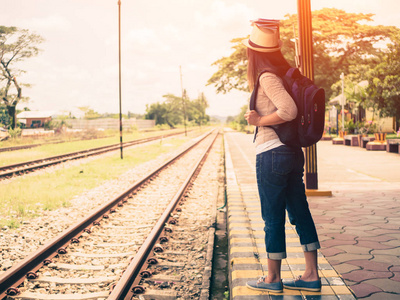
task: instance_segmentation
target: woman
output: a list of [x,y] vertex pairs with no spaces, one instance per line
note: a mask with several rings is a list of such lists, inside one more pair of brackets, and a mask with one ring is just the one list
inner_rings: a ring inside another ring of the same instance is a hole
[[[257,127],[255,139],[256,149],[256,170],[262,217],[265,223],[265,240],[268,264],[268,275],[261,277],[258,281],[254,280],[247,282],[247,286],[252,289],[276,292],[282,292],[283,288],[314,291],[320,291],[321,283],[318,273],[317,251],[320,247],[316,230],[307,202],[303,180],[303,174],[304,156],[301,148],[292,148],[282,143],[273,129],[267,126],[283,123],[294,119],[298,111],[293,100],[284,87],[280,76],[284,75],[290,67],[289,63],[285,60],[280,50],[282,43],[279,38],[279,21],[260,19],[252,23],[253,29],[249,39],[244,40],[243,44],[247,47],[248,65],[247,78],[251,90],[253,89],[260,73],[266,71],[259,77],[259,87],[257,93],[256,109],[246,112],[245,117],[249,124]],[[285,210],[287,210],[290,222],[295,225],[304,253],[306,264],[304,274],[295,280],[281,281],[281,260],[286,258],[285,227]]]

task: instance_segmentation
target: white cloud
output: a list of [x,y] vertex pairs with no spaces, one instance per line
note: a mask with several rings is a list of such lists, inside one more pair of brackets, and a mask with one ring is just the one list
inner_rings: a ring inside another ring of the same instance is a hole
[[56,15],[48,15],[48,16],[40,18],[28,18],[30,19],[21,20],[20,26],[24,28],[34,29],[36,31],[40,32],[44,31],[55,32],[63,31],[64,32],[69,30],[72,28],[71,24],[69,20],[62,16]]
[[152,53],[157,52],[169,51],[170,47],[168,44],[168,39],[162,34],[150,28],[143,27],[139,28],[132,29],[123,37],[127,40],[122,42],[126,45],[123,45],[129,53],[132,53],[136,55],[140,55]]
[[179,28],[171,24],[166,24],[166,25],[163,29],[163,35],[169,39],[170,40],[176,40],[181,41],[183,40],[182,29]]
[[203,29],[209,27],[216,29],[214,30],[222,31],[229,30],[230,32],[234,32],[242,29],[243,22],[249,22],[249,16],[253,16],[253,10],[246,5],[241,3],[237,3],[229,4],[223,1],[218,0],[212,2],[211,6],[204,12],[195,12],[195,22],[197,26]]
[[[234,91],[224,95],[216,95],[214,86],[204,86],[216,69],[211,63],[232,52],[230,40],[237,37],[243,37],[249,34],[251,29],[249,20],[260,17],[269,18],[283,18],[286,13],[296,13],[297,0],[202,0],[162,0],[142,1],[122,0],[122,70],[123,110],[143,114],[146,103],[162,101],[162,95],[172,93],[177,95],[181,94],[179,67],[182,66],[183,84],[191,98],[197,97],[199,92],[204,92],[210,104],[209,113],[224,115],[236,115],[241,107],[246,104],[248,94]],[[21,68],[28,71],[20,81],[33,84],[32,88],[23,90],[24,94],[32,99],[32,108],[55,110],[79,106],[90,106],[95,110],[101,112],[116,112],[118,99],[118,53],[117,0],[74,0],[70,1],[40,0],[0,0],[0,18],[4,26],[16,26],[34,31],[44,37],[46,41],[39,46],[44,51],[37,57],[24,61]],[[324,7],[336,7],[352,12],[377,13],[375,20],[399,26],[400,15],[395,8],[398,0],[312,0],[312,10]]]
[[130,41],[133,41],[141,45],[148,45],[155,42],[157,40],[157,36],[154,30],[153,30],[149,28],[137,28],[139,29],[134,29],[130,30],[127,36]]

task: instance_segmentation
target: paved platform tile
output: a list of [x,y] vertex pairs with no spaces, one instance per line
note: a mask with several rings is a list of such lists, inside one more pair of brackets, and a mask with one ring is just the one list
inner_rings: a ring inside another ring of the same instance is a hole
[[393,265],[390,263],[385,263],[377,262],[369,260],[354,260],[352,261],[347,261],[347,264],[349,264],[360,267],[365,270],[374,271],[387,271],[389,270],[393,272],[395,271],[389,268]]
[[[351,288],[357,296],[359,298],[367,297],[368,296],[374,293],[381,292],[383,290],[373,285],[368,284],[364,283],[360,283],[358,284],[353,285],[349,288]],[[382,300],[384,299],[383,297]]]
[[[245,243],[252,242],[252,239],[244,238],[231,238],[230,243],[234,244],[237,243]],[[286,243],[295,243],[299,241],[299,239],[297,238],[286,238]],[[256,244],[257,243],[264,244],[265,242],[264,238],[260,239],[255,239]]]
[[[323,284],[321,292],[304,292],[284,289],[283,293],[276,294],[253,290],[246,287],[246,281],[262,276],[267,269],[267,262],[264,237],[264,223],[260,214],[260,207],[255,180],[255,176],[249,176],[247,163],[248,159],[241,157],[244,150],[230,152],[230,147],[237,147],[239,143],[230,144],[226,138],[226,168],[228,176],[227,184],[228,192],[228,209],[229,255],[231,300],[279,299],[288,300],[296,299],[347,300],[354,299],[351,291],[345,284],[342,278],[319,251],[319,274]],[[291,279],[303,274],[305,267],[304,255],[295,228],[288,221],[285,229],[287,251],[288,257],[282,261],[282,278]],[[334,217],[340,215],[338,211],[335,215],[329,215],[332,205],[331,201],[316,205],[310,201],[310,206],[318,210],[319,221],[325,226],[319,228],[335,233],[342,232],[342,240],[352,245],[358,242],[354,239],[359,235],[345,234],[345,225],[335,224]],[[348,208],[345,212],[351,213],[355,209],[359,209],[360,205],[356,204],[350,199],[341,199]],[[343,250],[335,248],[334,238],[325,240],[332,248],[331,254],[340,255]],[[345,221],[361,230],[361,227],[353,224],[359,219],[356,215]],[[242,168],[246,168],[247,173],[243,176]],[[254,256],[254,252],[258,252],[259,260]],[[366,229],[378,229],[373,226]],[[246,177],[246,184],[241,179]],[[315,226],[319,226],[318,221]]]
[[399,295],[398,294],[394,294],[383,292],[378,292],[371,295],[364,299],[373,300],[397,300],[399,299]]
[[[230,253],[232,254],[238,252],[253,252],[254,250],[253,244],[252,246],[246,247],[238,247],[238,246],[230,248]],[[299,253],[299,255],[303,256],[303,251],[301,247],[289,247],[291,248],[287,248],[287,253],[289,257],[289,253]],[[263,245],[262,249],[266,248],[265,247],[265,245]],[[266,257],[266,252],[265,255]]]
[[[231,272],[232,276],[231,278],[232,280],[233,281],[237,279],[242,279],[244,278],[250,280],[258,278],[264,275],[265,274],[261,271],[263,270],[236,270]],[[293,277],[292,272],[290,271],[282,271],[281,275],[283,279],[292,279]]]
[[323,254],[325,257],[329,257],[334,256],[341,253],[345,253],[345,251],[341,249],[333,248],[335,247],[329,247],[331,248],[326,248],[321,250]]
[[371,249],[372,248],[368,248],[360,246],[357,244],[355,245],[339,245],[335,246],[336,248],[341,249],[345,251],[345,253],[352,254],[367,255],[370,253]]
[[302,294],[298,291],[290,290],[285,289],[283,293],[273,293],[258,291],[250,289],[245,286],[237,286],[232,289],[232,298],[235,299],[239,296],[252,296],[261,295],[265,296],[273,294],[279,296],[293,295],[297,295],[299,296]]
[[354,282],[361,282],[371,278],[378,278],[376,279],[383,278],[388,278],[392,276],[392,273],[388,271],[384,272],[376,271],[360,270],[356,270],[343,275],[343,278]]

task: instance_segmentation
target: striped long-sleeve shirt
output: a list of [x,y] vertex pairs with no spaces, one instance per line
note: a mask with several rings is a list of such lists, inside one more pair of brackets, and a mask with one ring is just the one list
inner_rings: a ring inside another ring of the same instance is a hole
[[[297,107],[293,100],[286,90],[284,86],[281,78],[274,74],[266,72],[260,76],[260,85],[258,90],[256,106],[256,111],[262,116],[271,114],[276,111],[279,117],[286,121],[290,121],[297,117]],[[259,127],[255,142],[257,146],[271,140],[279,138],[272,128],[266,126],[264,127]]]

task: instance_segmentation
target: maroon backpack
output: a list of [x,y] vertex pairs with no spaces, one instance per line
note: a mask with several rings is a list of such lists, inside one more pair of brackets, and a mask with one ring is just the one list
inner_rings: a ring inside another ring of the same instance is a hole
[[[285,88],[295,102],[298,111],[295,119],[281,124],[268,126],[274,129],[278,136],[281,142],[289,146],[303,147],[307,147],[316,143],[321,139],[324,130],[325,114],[325,94],[324,89],[318,87],[308,78],[301,74],[297,68],[290,68],[282,78]],[[261,72],[258,78],[250,100],[249,110],[255,110],[257,93],[260,75],[265,72]],[[258,128],[255,129],[257,134]]]

